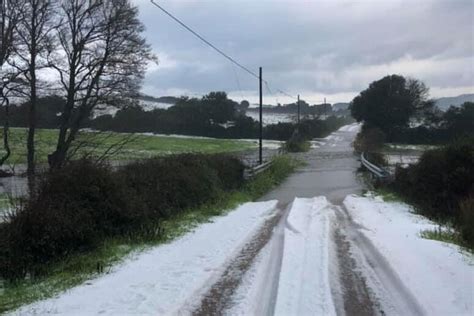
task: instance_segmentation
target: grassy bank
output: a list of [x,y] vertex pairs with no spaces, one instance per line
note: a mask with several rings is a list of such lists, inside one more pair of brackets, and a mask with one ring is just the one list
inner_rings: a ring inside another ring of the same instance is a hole
[[[117,150],[120,144],[120,149],[113,157],[114,160],[130,160],[148,158],[159,155],[174,154],[189,152],[211,153],[234,152],[254,148],[254,144],[244,141],[221,139],[191,138],[159,136],[149,135],[134,135],[121,133],[107,132],[102,133],[82,132],[78,137],[74,145],[82,147],[78,150],[76,157],[81,157],[82,155],[91,153],[95,156],[100,156],[113,145]],[[12,154],[7,163],[10,164],[18,164],[26,162],[26,144],[27,130],[23,128],[12,128],[10,131],[10,142]],[[47,163],[47,154],[51,154],[54,150],[58,134],[58,130],[48,129],[39,129],[36,134],[37,160],[40,163]],[[3,154],[3,147],[0,151]],[[0,130],[0,137],[2,133]]]
[[[438,225],[436,229],[420,231],[420,237],[427,239],[429,239],[457,245],[464,251],[468,253],[474,254],[474,247],[467,242],[463,237],[457,226],[451,221],[444,219],[428,217]],[[384,187],[379,187],[372,190],[376,195],[381,197],[386,202],[397,202],[412,205],[416,214],[427,216],[420,207],[415,205],[411,202],[406,197],[395,191]]]
[[[275,186],[283,181],[297,166],[297,162],[285,156],[276,157],[272,167],[246,183],[239,189],[220,193],[215,199],[196,208],[189,208],[176,213],[161,221],[159,227],[164,230],[164,234],[154,235],[150,238],[142,238],[137,235],[115,237],[106,239],[94,250],[82,253],[76,253],[57,262],[51,263],[47,266],[47,274],[39,278],[29,279],[22,279],[13,283],[4,283],[0,290],[0,313],[10,310],[31,302],[53,296],[67,289],[99,276],[103,273],[108,273],[113,266],[150,247],[169,242],[191,230],[199,224],[212,220],[213,216],[223,215],[241,203],[254,200],[261,196]],[[98,263],[105,268],[100,274],[97,269]]]

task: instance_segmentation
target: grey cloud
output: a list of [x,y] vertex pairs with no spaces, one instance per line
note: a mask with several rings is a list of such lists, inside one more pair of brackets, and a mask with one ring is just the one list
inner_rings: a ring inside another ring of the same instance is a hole
[[[217,0],[213,1],[160,1],[160,3],[219,47],[256,72],[259,66],[264,66],[264,76],[271,82],[272,86],[298,93],[327,93],[358,92],[387,71],[415,76],[437,89],[453,87],[472,89],[474,78],[472,66],[474,26],[473,17],[474,5],[472,1],[367,1],[258,1]],[[175,62],[175,67],[160,68],[148,74],[145,83],[147,87],[156,86],[158,90],[179,89],[202,93],[213,90],[237,90],[237,84],[231,64],[191,35],[145,0],[134,0],[139,6],[142,20],[147,28],[146,35],[158,55],[164,54]],[[236,70],[242,90],[256,89],[256,81],[240,70]]]

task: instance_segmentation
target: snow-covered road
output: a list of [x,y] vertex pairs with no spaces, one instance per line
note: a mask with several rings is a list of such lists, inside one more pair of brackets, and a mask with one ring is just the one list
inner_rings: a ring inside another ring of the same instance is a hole
[[105,315],[383,315],[474,315],[473,305],[474,259],[456,246],[419,237],[422,230],[436,228],[435,224],[411,212],[411,208],[405,204],[383,201],[378,197],[361,195],[362,187],[354,174],[359,164],[352,154],[350,143],[358,129],[358,125],[350,125],[317,142],[318,148],[314,148],[307,157],[308,164],[258,202],[244,204],[224,216],[217,217],[174,242],[156,247],[127,260],[107,274],[55,297],[23,307],[12,314]]
[[[261,228],[278,213],[277,201],[247,203],[228,214],[200,227],[195,231],[172,243],[158,247],[129,260],[109,274],[54,298],[30,305],[18,310],[14,314],[107,315],[127,315],[131,314],[152,315],[220,314],[237,315],[334,315],[338,314],[336,290],[332,288],[340,278],[334,273],[337,260],[331,250],[336,245],[333,239],[335,226],[341,221],[336,214],[341,208],[332,204],[324,197],[295,199],[274,229],[274,236],[252,258],[246,258],[252,262],[245,268],[241,265],[232,265],[232,261],[250,240],[258,238]],[[380,198],[348,196],[343,204],[357,231],[363,235],[362,241],[350,236],[353,246],[350,254],[367,283],[378,310],[387,315],[473,315],[474,262],[471,256],[461,252],[458,247],[435,241],[422,239],[419,234],[421,230],[435,228],[434,224],[412,213],[407,205],[391,202],[383,202]],[[200,310],[200,305],[212,287],[220,281],[230,266],[239,277],[235,288],[227,293],[225,308],[216,313],[212,306]],[[345,233],[351,235],[349,227]]]

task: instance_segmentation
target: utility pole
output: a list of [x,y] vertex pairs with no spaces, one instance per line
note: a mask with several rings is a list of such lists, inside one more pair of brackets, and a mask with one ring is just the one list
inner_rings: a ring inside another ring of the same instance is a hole
[[297,121],[299,125],[300,122],[300,96],[298,93],[297,100],[297,106],[298,112]]
[[259,67],[259,124],[259,162],[260,166],[263,162],[262,155],[262,144],[263,132],[262,111],[263,105],[262,84],[262,67]]
[[326,102],[326,98],[324,98],[324,103],[323,108],[324,106],[325,119],[327,119],[327,113]]

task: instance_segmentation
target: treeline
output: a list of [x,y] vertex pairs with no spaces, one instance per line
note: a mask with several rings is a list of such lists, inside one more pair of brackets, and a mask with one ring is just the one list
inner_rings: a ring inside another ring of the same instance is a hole
[[437,112],[428,116],[426,119],[426,123],[416,127],[398,129],[393,132],[390,140],[391,142],[412,144],[446,144],[458,139],[465,137],[469,137],[474,135],[474,103],[470,102],[466,102],[459,107],[452,106],[445,112]]
[[[245,105],[240,104],[228,98],[225,92],[212,92],[200,98],[191,98],[183,97],[173,106],[167,109],[157,109],[150,111],[146,111],[139,105],[128,105],[117,111],[115,115],[102,115],[95,118],[89,118],[82,126],[97,130],[104,131],[139,133],[179,134],[220,138],[259,138],[259,123],[250,117],[245,116]],[[342,126],[353,121],[349,118],[330,116],[326,120],[312,119],[302,120],[300,124],[290,123],[281,123],[265,126],[262,133],[265,139],[282,140],[288,140],[297,127],[304,138],[309,139],[317,137],[323,137]],[[57,114],[65,101],[60,97],[54,95],[38,99],[38,127],[45,128],[58,128],[61,121]],[[28,103],[17,106],[12,106],[10,110],[10,121],[12,126],[22,127],[27,125]]]
[[391,75],[371,83],[368,88],[360,93],[350,104],[351,114],[356,120],[363,123],[363,132],[373,129],[381,131],[384,135],[385,141],[392,142],[418,144],[445,144],[461,137],[474,135],[474,103],[466,102],[460,108],[452,107],[446,112],[439,111],[434,105],[434,101],[429,98],[429,90],[422,81],[414,79],[408,79],[398,75]]

